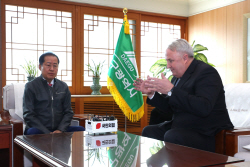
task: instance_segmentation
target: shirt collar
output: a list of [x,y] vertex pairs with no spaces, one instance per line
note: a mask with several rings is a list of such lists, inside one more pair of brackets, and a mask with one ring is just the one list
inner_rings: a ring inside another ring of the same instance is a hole
[[[52,88],[54,84],[54,79],[53,79],[50,84],[52,84]],[[43,77],[41,77],[45,80],[47,80]],[[49,84],[49,82],[46,83]]]

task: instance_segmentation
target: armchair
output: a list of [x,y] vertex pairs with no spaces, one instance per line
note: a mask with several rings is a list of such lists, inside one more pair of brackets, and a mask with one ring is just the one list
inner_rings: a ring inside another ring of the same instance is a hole
[[[18,135],[23,135],[23,130],[25,129],[25,123],[23,117],[23,106],[22,108],[23,102],[23,96],[25,84],[23,83],[16,83],[14,84],[9,84],[3,87],[3,104],[4,112],[9,112],[9,114],[11,117],[12,122],[14,122],[14,120],[18,120],[23,122],[22,133]],[[32,166],[31,159],[32,161],[32,159],[31,155],[27,152],[24,152],[24,158],[22,162],[24,162],[24,166]],[[79,122],[82,121],[78,118],[71,120],[71,126],[79,126]],[[17,150],[18,154],[23,154],[23,150],[18,147],[15,147],[12,140],[12,142],[13,148]],[[20,163],[19,164],[14,162],[14,166],[20,166]],[[14,153],[16,152],[14,151],[13,151]]]
[[[12,118],[23,121],[23,124],[25,128],[25,125],[23,117],[23,107],[22,109],[23,101],[23,96],[25,84],[23,83],[17,83],[13,84],[9,84],[4,87],[3,88],[3,106],[4,110],[8,111]],[[74,118],[71,122],[71,126],[79,126],[79,120],[75,119]],[[25,129],[24,127],[23,129]]]
[[235,129],[245,129],[250,128],[250,100],[249,96],[250,92],[250,83],[235,83],[231,84],[225,85],[224,90],[225,88],[225,93],[226,103],[230,118],[232,122],[235,127]]
[[240,140],[239,139],[243,135],[250,135],[250,100],[249,96],[250,92],[250,84],[248,83],[233,83],[224,86],[225,92],[226,104],[229,114],[229,116],[234,126],[234,130],[225,130],[216,135],[216,152],[230,156],[234,156],[238,152],[242,151],[242,144],[240,144]]

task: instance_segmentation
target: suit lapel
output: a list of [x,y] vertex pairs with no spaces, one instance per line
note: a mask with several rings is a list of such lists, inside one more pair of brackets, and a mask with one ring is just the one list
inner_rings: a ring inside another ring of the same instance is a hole
[[177,86],[177,87],[181,88],[179,87],[183,87],[181,86],[189,79],[191,75],[194,71],[198,63],[199,62],[195,59],[194,59],[184,74],[181,78]]

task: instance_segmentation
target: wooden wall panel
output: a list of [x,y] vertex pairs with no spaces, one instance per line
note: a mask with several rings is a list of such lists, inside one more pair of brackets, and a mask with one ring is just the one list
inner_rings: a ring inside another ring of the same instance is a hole
[[250,0],[246,0],[238,3],[217,9],[192,16],[189,17],[188,29],[189,43],[195,40],[199,43],[207,47],[210,50],[203,53],[208,57],[208,61],[216,65],[216,68],[220,74],[224,84],[233,83],[239,83],[244,82],[243,75],[243,63],[247,63],[243,58],[243,14],[250,13]]
[[201,44],[209,49],[206,51],[202,52],[207,56],[209,62],[214,64],[219,72],[223,81],[225,81],[226,76],[225,75],[225,71],[226,49],[226,18],[225,20],[226,14],[226,8],[219,8],[221,9],[214,10],[189,17],[189,42],[192,43],[194,39],[196,44]]
[[238,4],[228,6],[227,9],[227,55],[229,59],[228,65],[227,69],[232,68],[231,72],[227,71],[228,72],[227,74],[231,76],[227,78],[229,83],[237,81],[242,82],[244,82],[243,77],[243,63],[246,63],[246,60],[243,59],[243,14],[248,13],[250,12],[250,11],[247,11],[247,3],[249,3],[249,0],[241,3],[236,3]]
[[[216,65],[216,68],[220,74],[223,81],[224,82],[225,82],[227,77],[226,78],[225,66],[226,68],[225,60],[227,60],[226,55],[226,28],[225,23],[226,25],[226,18],[225,20],[226,14],[226,8],[221,8],[217,10],[214,10],[208,13],[204,13],[203,26],[204,24],[205,31],[202,32],[206,35],[204,36],[208,41],[208,45],[204,45],[207,46],[209,50],[207,55],[208,57],[209,62],[210,62]],[[206,22],[207,19],[208,22]]]

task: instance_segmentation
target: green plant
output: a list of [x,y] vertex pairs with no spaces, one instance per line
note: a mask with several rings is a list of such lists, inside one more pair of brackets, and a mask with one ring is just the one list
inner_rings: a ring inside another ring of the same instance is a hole
[[28,63],[25,59],[26,63],[26,65],[20,65],[25,71],[27,73],[28,77],[35,77],[37,73],[36,65],[31,61],[28,61]]
[[[169,71],[170,73],[170,69],[167,69],[167,61],[164,59],[160,59],[156,61],[151,67],[149,71],[154,74],[152,75],[155,77],[160,77],[158,76],[162,73],[164,73],[165,76]],[[199,52],[203,51],[208,50],[207,47],[202,46],[204,45],[198,44],[194,45],[195,41],[193,41],[192,45],[191,45],[193,49],[194,54],[194,58],[198,60],[200,60],[214,67],[215,66],[207,61],[207,57],[202,53]],[[171,74],[168,79],[171,80],[173,76]]]
[[214,65],[213,64],[208,62],[207,59],[207,57],[202,53],[198,53],[202,51],[208,50],[207,47],[205,47],[200,44],[198,44],[194,45],[195,41],[194,40],[191,46],[193,47],[194,57],[195,59],[205,62],[205,63],[210,65],[214,67],[216,66]]
[[105,60],[102,62],[100,62],[96,65],[94,61],[92,59],[92,61],[94,65],[94,66],[89,65],[91,64],[86,64],[89,70],[92,71],[93,75],[93,77],[100,77],[102,72],[103,65],[105,61]]
[[149,148],[149,150],[151,154],[151,155],[155,154],[164,147],[164,142],[162,141],[158,141],[158,142],[153,144],[153,146]]
[[92,167],[96,161],[97,159],[101,165],[102,163],[105,164],[104,160],[103,160],[106,156],[105,157],[106,150],[103,148],[96,148],[94,149],[88,149],[88,158],[84,161],[89,161],[90,163],[90,161],[93,157],[92,163]]

